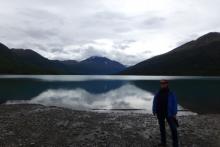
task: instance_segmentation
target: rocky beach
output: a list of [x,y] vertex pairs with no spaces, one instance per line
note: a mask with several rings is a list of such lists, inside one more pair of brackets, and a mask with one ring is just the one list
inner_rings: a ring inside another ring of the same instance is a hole
[[[160,140],[160,136],[157,121],[154,115],[131,112],[106,112],[78,111],[59,107],[28,104],[15,104],[11,105],[0,105],[0,146],[3,147],[76,147],[150,147],[156,147]],[[181,147],[220,147],[220,114],[207,114],[205,115],[198,115],[178,116],[180,127],[178,127],[180,144]],[[168,143],[168,146],[171,146],[171,137],[168,125],[166,123]]]

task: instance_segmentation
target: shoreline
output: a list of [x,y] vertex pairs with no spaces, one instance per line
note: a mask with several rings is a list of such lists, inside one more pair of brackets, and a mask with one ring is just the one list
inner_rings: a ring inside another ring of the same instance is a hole
[[[156,119],[153,115],[133,112],[103,112],[101,113],[92,111],[83,111],[75,110],[53,106],[46,106],[35,104],[9,104],[5,105],[0,105],[0,146],[20,146],[24,147],[28,146],[39,147],[37,146],[46,147],[54,146],[73,147],[81,146],[84,147],[98,146],[97,147],[113,146],[121,147],[134,146],[156,147],[160,140],[159,127]],[[216,147],[220,146],[220,114],[203,114],[201,115],[196,115],[178,116],[180,126],[178,129],[180,143],[181,147],[208,147]],[[171,137],[169,129],[167,125],[167,131],[168,147],[171,145]]]

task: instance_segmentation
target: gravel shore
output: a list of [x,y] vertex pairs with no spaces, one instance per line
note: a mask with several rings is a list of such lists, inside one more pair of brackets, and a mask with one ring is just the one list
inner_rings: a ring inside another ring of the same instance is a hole
[[[52,107],[39,105],[25,104],[16,104],[12,105],[0,105],[0,147],[15,147],[19,146],[24,147],[90,147],[96,146],[99,147],[156,147],[159,142],[160,137],[157,120],[153,115],[129,112],[130,113],[117,112],[103,113],[87,111],[79,111],[57,107]],[[211,114],[209,115],[202,115],[180,116],[178,117],[180,125],[178,129],[181,147],[220,147],[220,114]],[[167,124],[168,146],[171,146],[171,137],[169,129]]]

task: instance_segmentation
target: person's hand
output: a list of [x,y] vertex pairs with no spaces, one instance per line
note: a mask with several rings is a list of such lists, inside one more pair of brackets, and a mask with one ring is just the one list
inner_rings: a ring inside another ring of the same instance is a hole
[[177,127],[179,127],[179,125],[178,121],[176,117],[176,115],[173,116],[173,121],[174,121]]

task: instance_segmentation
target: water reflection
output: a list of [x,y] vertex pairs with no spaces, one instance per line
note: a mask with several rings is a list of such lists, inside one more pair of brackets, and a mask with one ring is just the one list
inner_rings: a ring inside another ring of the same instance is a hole
[[[217,79],[212,79],[204,77],[203,79],[196,79],[179,80],[181,79],[175,80],[170,80],[169,85],[171,90],[174,91],[178,98],[178,103],[183,107],[191,111],[198,113],[220,113],[220,106],[219,108],[220,102],[220,95],[218,91],[219,91],[220,87],[220,81],[217,77]],[[154,93],[158,90],[158,81],[133,81],[132,83],[138,87],[147,91]]]
[[50,89],[75,89],[80,88],[85,90],[90,93],[97,94],[105,93],[106,92],[119,88],[124,84],[128,82],[126,81],[97,81],[68,81],[56,81],[54,82],[50,81],[46,81],[35,79],[17,78],[9,78],[1,79],[0,77],[0,95],[1,101],[8,100],[27,100],[31,99],[35,97],[41,93]]
[[[120,81],[120,77],[115,78],[114,76],[101,77],[96,77],[84,76],[84,80],[81,75],[79,80],[76,76],[56,76],[57,80],[54,76],[32,76],[27,78],[23,77],[0,77],[0,99],[1,103],[7,101],[20,101],[31,103],[38,103],[48,105],[53,105],[66,107],[76,109],[124,109],[145,109],[149,112],[151,111],[152,99],[154,94],[158,91],[159,85],[159,80],[157,76],[148,81],[149,77],[145,78],[138,76],[136,81],[134,76],[128,78],[123,77]],[[191,111],[199,113],[219,113],[220,100],[218,91],[220,87],[220,79],[216,78],[198,77],[193,79],[193,77],[188,78],[186,77],[181,78],[169,77],[171,89],[176,93],[180,105]]]
[[50,89],[44,92],[30,100],[30,103],[38,103],[48,105],[53,105],[67,107],[81,110],[81,109],[85,110],[90,109],[146,109],[149,113],[151,110],[152,100],[153,96],[152,93],[142,90],[133,85],[129,84],[126,84],[119,88],[105,93],[97,94],[90,93],[87,91],[83,89],[79,88],[73,90],[61,89],[53,90],[55,89]]

